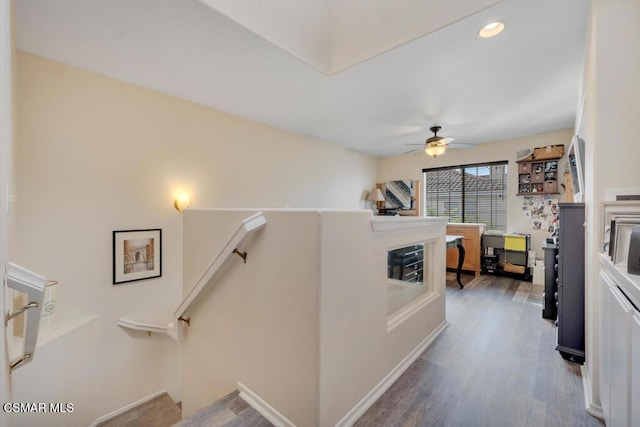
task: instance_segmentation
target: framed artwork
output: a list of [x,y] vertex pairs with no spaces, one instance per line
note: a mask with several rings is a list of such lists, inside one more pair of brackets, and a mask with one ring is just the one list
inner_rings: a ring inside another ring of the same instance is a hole
[[113,231],[113,285],[118,284],[135,281],[159,277],[162,275],[162,268],[161,264],[162,256],[161,252],[162,248],[162,229],[146,229],[144,230],[117,230]]
[[602,250],[610,256],[614,264],[617,264],[626,262],[626,251],[628,251],[628,247],[630,235],[633,225],[640,224],[640,203],[636,201],[607,201],[603,203],[603,217]]
[[395,181],[388,181],[382,185],[382,190],[385,200],[385,209],[415,209],[416,191],[417,181],[405,180],[397,180]]

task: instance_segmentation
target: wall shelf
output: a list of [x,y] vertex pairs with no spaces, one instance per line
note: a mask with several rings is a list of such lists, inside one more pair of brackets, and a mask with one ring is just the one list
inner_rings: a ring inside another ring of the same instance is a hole
[[560,157],[556,158],[544,159],[536,160],[518,161],[518,190],[517,195],[521,196],[547,194],[559,194],[558,171],[558,164]]

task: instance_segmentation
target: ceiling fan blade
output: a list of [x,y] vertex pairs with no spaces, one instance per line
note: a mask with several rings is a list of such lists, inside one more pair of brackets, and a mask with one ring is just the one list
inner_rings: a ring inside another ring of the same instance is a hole
[[414,153],[415,152],[422,151],[422,149],[413,149],[415,150],[405,151],[404,154]]
[[448,144],[455,140],[455,138],[453,137],[444,137],[442,141],[443,142],[446,144]]
[[452,148],[467,148],[474,147],[474,144],[464,143],[453,143],[448,145]]

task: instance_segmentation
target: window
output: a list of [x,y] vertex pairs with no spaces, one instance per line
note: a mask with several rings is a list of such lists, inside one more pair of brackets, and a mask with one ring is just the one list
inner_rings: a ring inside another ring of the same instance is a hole
[[427,216],[448,216],[450,222],[483,223],[488,229],[507,230],[507,203],[506,196],[507,174],[507,161],[480,164],[464,165],[440,168],[423,169],[425,188],[425,211]]

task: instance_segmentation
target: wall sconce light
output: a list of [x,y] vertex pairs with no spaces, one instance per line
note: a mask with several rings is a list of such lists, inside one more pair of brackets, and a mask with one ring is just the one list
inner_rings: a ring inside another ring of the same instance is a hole
[[189,207],[190,203],[190,196],[186,193],[180,193],[174,202],[174,207],[180,212]]

